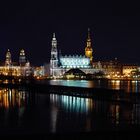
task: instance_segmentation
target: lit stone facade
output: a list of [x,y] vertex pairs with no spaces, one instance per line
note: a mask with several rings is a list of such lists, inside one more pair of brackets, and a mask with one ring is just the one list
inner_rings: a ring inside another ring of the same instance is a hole
[[[19,60],[22,60],[21,59],[21,53],[22,55],[23,60],[22,62],[20,61],[19,62],[19,63],[12,62],[11,54],[9,48],[6,54],[5,64],[1,65],[0,68],[0,75],[7,76],[30,76],[32,73],[32,69],[30,65],[30,62],[29,61],[25,61],[26,59],[25,54],[23,48],[20,53]],[[21,63],[24,62],[24,66],[23,63]]]
[[129,65],[125,64],[127,65],[123,65],[122,70],[123,75],[131,75],[133,71],[134,72],[138,70],[138,66],[136,65]]
[[45,70],[44,66],[39,66],[41,67],[35,67],[34,70],[34,74],[33,72],[34,77],[39,77],[37,78],[45,76]]
[[5,66],[11,66],[11,62],[12,63],[10,50],[8,49],[7,53],[6,53]]
[[24,52],[23,48],[20,52],[19,57],[19,62],[20,66],[24,66],[26,62],[25,50]]
[[88,74],[92,74],[96,72],[98,72],[101,70],[97,68],[95,68],[97,69],[93,68],[92,62],[93,60],[91,43],[90,34],[88,30],[88,35],[87,44],[85,50],[85,55],[81,56],[83,55],[68,55],[70,56],[64,55],[65,56],[61,55],[58,56],[57,44],[57,40],[56,39],[55,34],[53,34],[52,45],[51,51],[50,68],[50,76],[55,77],[60,77],[64,75],[67,71],[73,68],[77,68],[81,70],[85,73]]
[[60,67],[65,68],[90,68],[91,67],[90,64],[90,59],[84,56],[79,55],[81,56],[75,55],[77,56],[70,56],[72,55],[66,56],[67,55],[63,56],[60,56]]

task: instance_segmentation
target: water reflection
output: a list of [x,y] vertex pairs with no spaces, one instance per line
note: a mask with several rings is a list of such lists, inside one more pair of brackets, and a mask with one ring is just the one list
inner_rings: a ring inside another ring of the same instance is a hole
[[51,125],[50,123],[51,127],[50,125],[50,130],[53,134],[54,133],[56,132],[56,128],[57,120],[58,111],[57,107],[52,107],[51,110],[51,116],[50,114],[51,118]]
[[110,116],[112,119],[112,123],[116,124],[117,126],[120,122],[120,106],[118,105],[111,105],[110,108]]
[[[120,103],[112,101],[106,101],[96,100],[84,98],[74,97],[62,95],[58,95],[52,94],[50,96],[50,101],[54,108],[52,116],[56,116],[58,118],[55,118],[53,122],[52,120],[53,126],[55,126],[55,131],[64,131],[69,130],[69,128],[65,128],[68,124],[69,127],[70,125],[67,121],[71,122],[76,121],[76,127],[75,129],[73,125],[73,130],[78,131],[76,130],[85,131],[101,130],[105,130],[109,129],[110,130],[119,127],[120,129],[125,127],[125,129],[129,129],[128,125],[129,126],[136,125],[140,125],[140,106],[138,105],[133,104],[129,103]],[[61,121],[61,126],[63,126],[64,125],[65,130],[60,130],[59,125],[58,127],[58,122],[60,123]],[[63,118],[60,117],[60,113],[62,115],[63,113]],[[65,117],[67,118],[65,121]]]
[[49,84],[54,85],[72,86],[79,87],[89,87],[89,88],[93,87],[98,88],[102,88],[117,89],[117,90],[121,89],[126,91],[127,92],[140,92],[140,81],[134,80],[130,81],[132,80],[94,80],[90,81],[86,80],[51,80],[50,79]]
[[93,101],[92,99],[84,98],[70,96],[62,95],[61,96],[56,94],[50,94],[50,101],[54,104],[55,104],[60,107],[62,107],[68,112],[84,113],[86,113],[90,112],[93,108]]
[[137,81],[125,80],[112,80],[108,81],[108,86],[106,86],[112,89],[122,89],[126,91],[127,92],[136,92],[134,93],[139,92],[140,92],[140,81],[135,80]]
[[[139,81],[132,81],[132,92],[139,92],[139,83],[138,85]],[[129,92],[129,91],[128,90],[128,92]]]
[[54,85],[58,85],[69,86],[80,87],[78,86],[83,87],[93,87],[94,85],[94,83],[89,81],[89,82],[86,80],[51,80],[50,79],[49,84]]
[[50,94],[50,102],[52,107],[51,114],[51,132],[62,132],[71,131],[69,132],[76,131],[91,131],[92,127],[92,118],[91,114],[93,110],[94,104],[93,100],[91,99],[75,97],[63,95]]
[[9,107],[13,107],[17,106],[20,107],[24,106],[25,100],[25,91],[21,91],[14,89],[6,88],[2,88],[4,89],[0,89],[0,108],[3,107],[7,109],[11,108]]
[[121,84],[120,80],[112,80],[108,82],[108,87],[112,89],[120,89],[120,82]]
[[20,126],[22,126],[22,118],[25,111],[25,109],[27,102],[28,95],[26,93],[25,89],[18,89],[10,88],[6,87],[8,88],[0,88],[0,129],[2,132],[7,130],[6,129],[16,128]]
[[[0,130],[6,129],[6,133],[10,128],[14,129],[23,131],[23,127],[27,131],[36,133],[40,133],[44,132],[45,133],[49,132],[53,133],[60,132],[64,133],[65,132],[77,132],[103,130],[110,130],[117,129],[121,130],[122,128],[128,129],[132,126],[140,126],[140,98],[137,99],[137,103],[127,102],[119,102],[96,99],[75,97],[64,95],[51,94],[45,93],[46,94],[41,94],[36,91],[32,89],[20,88],[1,88],[0,91]],[[135,85],[140,83],[133,82],[133,85],[130,81],[131,89]],[[121,80],[117,85],[121,86]]]

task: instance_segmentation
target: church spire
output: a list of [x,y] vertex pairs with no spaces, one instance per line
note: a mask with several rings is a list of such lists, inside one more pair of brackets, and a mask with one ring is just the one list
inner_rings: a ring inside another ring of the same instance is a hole
[[91,41],[90,28],[88,28],[88,33],[86,45],[85,50],[85,56],[89,58],[90,58],[90,59],[91,65],[93,60],[92,51],[93,53]]
[[24,49],[22,49],[20,50],[19,59],[19,64],[22,66],[24,66],[26,62],[26,58]]
[[53,40],[56,40],[55,33],[53,33]]
[[91,40],[90,35],[90,28],[88,28],[88,40]]
[[50,67],[50,75],[55,76],[55,74],[54,69],[58,67],[58,56],[57,45],[57,41],[55,35],[55,33],[53,33],[52,43],[51,54]]
[[12,62],[11,58],[11,54],[9,48],[6,54],[6,58],[5,63],[6,66],[10,66]]
[[57,48],[57,42],[56,38],[55,33],[53,33],[52,42],[52,49]]
[[55,38],[55,33],[53,33],[53,38]]

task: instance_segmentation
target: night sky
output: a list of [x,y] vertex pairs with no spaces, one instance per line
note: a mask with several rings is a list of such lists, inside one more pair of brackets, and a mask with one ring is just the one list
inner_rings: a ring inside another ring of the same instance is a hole
[[11,50],[12,56],[13,61],[17,61],[20,49],[25,49],[27,57],[33,65],[41,65],[49,62],[50,56],[52,34],[55,32],[57,37],[58,45],[58,49],[61,49],[62,54],[84,54],[84,49],[86,44],[87,32],[88,26],[91,30],[91,35],[93,46],[93,55],[95,61],[102,60],[108,60],[113,59],[116,57],[121,61],[125,63],[140,63],[140,25],[139,4],[133,3],[128,3],[128,1],[123,3],[118,1],[103,1],[99,0],[95,1],[94,0],[88,1],[89,0],[81,1],[70,1],[50,0],[42,1],[28,0],[20,1],[5,0],[0,3],[0,61],[5,61],[5,54],[8,48]]

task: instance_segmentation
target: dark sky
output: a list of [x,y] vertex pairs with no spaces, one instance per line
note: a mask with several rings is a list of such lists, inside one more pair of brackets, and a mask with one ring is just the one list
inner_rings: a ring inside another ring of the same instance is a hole
[[5,61],[5,54],[8,48],[11,50],[13,62],[18,60],[19,51],[21,48],[25,49],[28,58],[32,64],[37,65],[41,65],[49,61],[50,58],[51,40],[53,32],[55,31],[58,42],[58,48],[62,50],[62,54],[84,54],[84,50],[86,43],[87,32],[87,28],[90,26],[93,45],[93,53],[95,61],[100,60],[109,60],[117,57],[120,61],[130,63],[140,63],[140,23],[139,4],[133,3],[117,1],[107,1],[96,0],[98,1],[90,0],[81,1],[75,0],[76,1],[47,0],[43,1],[27,0],[21,1],[5,0],[2,2],[0,2],[0,61]]

